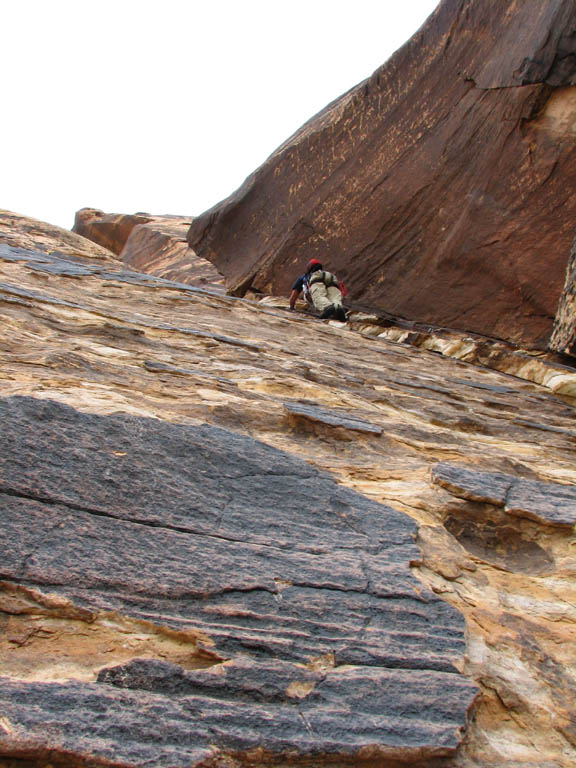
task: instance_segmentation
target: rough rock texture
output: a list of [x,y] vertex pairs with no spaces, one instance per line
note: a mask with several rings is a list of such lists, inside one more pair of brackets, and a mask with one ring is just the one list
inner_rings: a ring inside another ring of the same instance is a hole
[[509,514],[534,520],[544,523],[572,528],[576,523],[576,487],[515,478],[511,475],[480,472],[446,464],[440,464],[432,469],[433,480],[458,496],[475,501],[487,503],[502,508]]
[[570,258],[567,269],[563,295],[559,307],[553,334],[550,344],[551,348],[559,352],[576,357],[576,239],[570,254]]
[[[349,312],[348,326],[363,334],[436,352],[442,355],[496,370],[542,385],[557,393],[576,397],[576,368],[564,356],[549,352],[544,353],[532,348],[522,349],[516,345],[483,337],[477,334],[466,334],[449,329],[436,327],[399,319],[360,312]],[[284,302],[280,299],[272,299],[280,307]],[[507,391],[504,384],[502,391]]]
[[68,257],[31,244],[28,223],[21,220],[22,242],[13,223],[9,244],[0,244],[0,531],[3,555],[0,565],[0,763],[2,767],[103,765],[126,766],[351,766],[443,768],[570,768],[576,762],[575,687],[576,555],[571,524],[576,476],[575,398],[480,365],[490,342],[459,346],[472,363],[390,340],[364,317],[345,325],[285,311],[274,304],[225,296],[123,268],[78,250]]
[[[1,535],[3,555],[0,578],[60,595],[80,608],[129,616],[200,637],[225,666],[189,673],[177,665],[140,662],[99,673],[98,681],[155,694],[129,697],[94,684],[9,685],[1,691],[3,713],[20,733],[8,747],[23,750],[43,737],[45,725],[64,704],[74,711],[82,701],[83,714],[55,728],[48,741],[79,753],[131,761],[149,759],[156,765],[201,764],[212,748],[250,750],[265,744],[272,752],[296,752],[300,755],[354,754],[367,745],[381,745],[383,751],[420,759],[449,753],[458,744],[458,733],[477,688],[458,674],[453,663],[464,651],[463,622],[456,609],[419,585],[407,566],[420,555],[414,543],[416,527],[409,517],[341,486],[303,461],[249,438],[209,426],[179,426],[133,416],[85,415],[59,404],[30,398],[0,400],[2,434]],[[183,732],[196,711],[202,711],[202,728],[190,730],[186,739],[169,734],[167,749],[145,745],[160,719],[180,721]],[[154,701],[157,717],[142,727],[142,703]],[[128,736],[108,745],[109,731],[122,728]],[[314,670],[314,658],[330,658],[329,669]]]
[[71,258],[77,261],[92,261],[118,263],[114,253],[100,245],[92,243],[79,235],[53,225],[6,210],[0,208],[0,242],[4,246],[11,246],[28,249],[45,254],[53,254]]
[[154,216],[147,214],[124,215],[120,214],[107,214],[97,209],[85,208],[76,213],[73,231],[111,250],[126,266],[167,279],[207,288],[223,294],[225,290],[223,277],[209,261],[196,255],[188,246],[186,236],[192,219],[175,216]]
[[212,261],[226,276],[231,290],[241,296],[249,287],[273,294],[285,294],[310,257],[321,258],[348,284],[351,302],[416,320],[482,333],[544,348],[549,340],[563,286],[576,211],[573,183],[576,172],[576,52],[575,43],[576,9],[572,0],[541,0],[537,3],[508,0],[444,0],[420,31],[371,77],[322,110],[289,139],[230,197],[193,221],[188,240],[194,251]]

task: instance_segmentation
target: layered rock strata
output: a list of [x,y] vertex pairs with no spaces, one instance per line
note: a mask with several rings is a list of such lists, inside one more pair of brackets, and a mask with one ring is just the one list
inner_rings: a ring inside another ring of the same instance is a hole
[[191,247],[225,274],[232,292],[242,296],[249,287],[271,294],[285,294],[310,257],[320,258],[348,284],[351,302],[409,318],[546,348],[562,292],[573,231],[576,203],[571,191],[576,169],[574,134],[576,106],[574,29],[576,14],[572,0],[543,0],[537,4],[486,0],[444,0],[421,30],[372,76],[323,110],[291,137],[232,196],[193,221],[188,238]]
[[17,248],[27,249],[38,254],[51,254],[71,258],[77,261],[119,264],[116,255],[108,249],[77,234],[50,224],[8,210],[0,209],[0,243],[4,246],[13,246]]
[[[562,356],[570,351],[558,343],[558,351],[564,354],[545,353],[530,347],[524,348],[500,340],[408,320],[382,312],[366,312],[351,310],[347,313],[349,326],[360,333],[416,346],[469,362],[477,363],[545,386],[560,394],[576,396],[576,370],[567,358]],[[219,293],[226,292],[224,278],[209,262],[193,253],[184,242],[189,220],[172,217],[154,217],[150,222],[135,225],[124,243],[123,233],[126,226],[120,214],[104,214],[94,209],[82,209],[76,217],[106,222],[108,235],[116,241],[116,250],[121,242],[120,257],[125,264],[150,274],[174,280]],[[573,309],[570,300],[570,287],[573,276],[569,273],[566,281],[564,322],[557,325],[556,336],[571,334]],[[246,296],[267,306],[286,307],[286,298],[263,295],[254,291],[248,291]],[[98,230],[87,229],[87,236],[96,237]],[[305,302],[298,302],[299,308],[306,310]],[[118,222],[118,228],[114,230],[114,222]]]
[[7,765],[223,766],[356,765],[461,768],[568,768],[576,759],[573,707],[576,555],[573,540],[576,435],[573,398],[508,375],[302,314],[128,271],[120,264],[77,251],[68,256],[35,246],[13,226],[9,244],[0,245],[0,409],[2,413],[0,495],[3,544],[1,606],[0,754]]
[[[541,352],[532,348],[522,348],[512,344],[474,334],[465,334],[451,329],[441,328],[363,312],[349,312],[348,326],[363,334],[428,350],[449,357],[496,370],[544,386],[561,395],[576,397],[576,368],[570,358],[550,352]],[[284,302],[278,298],[273,300],[281,306]]]

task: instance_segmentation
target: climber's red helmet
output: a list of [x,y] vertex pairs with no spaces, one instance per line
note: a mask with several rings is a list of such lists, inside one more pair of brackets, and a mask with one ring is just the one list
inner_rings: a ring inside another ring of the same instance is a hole
[[322,263],[317,259],[312,258],[308,263],[307,268],[307,273],[318,270],[318,269],[322,269]]

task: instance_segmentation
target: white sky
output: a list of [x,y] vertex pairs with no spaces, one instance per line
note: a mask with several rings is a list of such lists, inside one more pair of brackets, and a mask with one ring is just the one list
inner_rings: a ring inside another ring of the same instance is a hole
[[371,74],[416,31],[438,4],[436,0],[157,0],[0,0],[2,31],[0,58],[2,116],[0,120],[0,207],[71,228],[75,211],[88,205],[110,212],[197,215],[235,190],[286,138],[328,103]]

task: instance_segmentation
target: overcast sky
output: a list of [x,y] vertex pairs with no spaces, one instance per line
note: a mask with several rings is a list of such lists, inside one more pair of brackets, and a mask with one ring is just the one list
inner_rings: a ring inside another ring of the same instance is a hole
[[328,103],[371,74],[417,30],[438,4],[436,0],[135,0],[0,0],[2,25],[0,53],[2,88],[0,207],[71,228],[76,209],[87,206],[123,213],[145,212],[197,215],[235,190],[286,138]]

